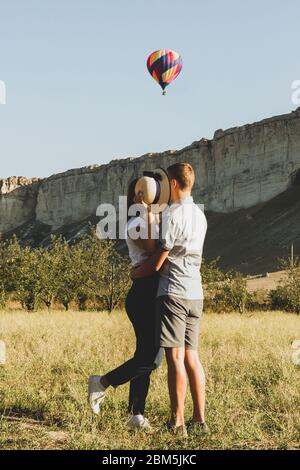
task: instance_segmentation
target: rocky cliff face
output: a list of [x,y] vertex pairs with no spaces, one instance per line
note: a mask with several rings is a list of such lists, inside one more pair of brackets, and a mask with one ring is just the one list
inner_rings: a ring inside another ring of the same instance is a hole
[[232,212],[269,200],[288,188],[300,167],[300,108],[292,113],[268,119],[252,124],[225,130],[217,130],[212,140],[202,139],[181,150],[145,155],[141,157],[115,160],[106,165],[88,167],[72,170],[40,180],[29,180],[20,176],[0,181],[0,232],[7,232],[31,221],[48,226],[50,230],[55,230],[62,226],[73,224],[95,215],[96,209],[100,203],[107,202],[117,205],[119,195],[125,195],[129,180],[141,174],[143,170],[150,169],[161,166],[165,168],[172,163],[180,161],[188,161],[194,166],[196,173],[196,182],[193,195],[196,202],[204,203],[206,210],[217,212]]
[[23,177],[11,177],[0,181],[0,232],[6,232],[14,229],[26,222],[32,219],[35,220],[36,212],[37,198],[40,180],[36,178],[30,179]]

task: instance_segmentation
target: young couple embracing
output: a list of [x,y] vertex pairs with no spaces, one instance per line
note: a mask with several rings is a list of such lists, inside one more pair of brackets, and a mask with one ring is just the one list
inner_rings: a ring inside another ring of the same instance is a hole
[[[187,431],[204,433],[209,431],[205,421],[205,374],[198,355],[199,326],[203,307],[203,294],[200,271],[202,252],[207,226],[206,218],[203,212],[193,201],[191,194],[195,179],[194,169],[187,163],[176,163],[167,168],[167,173],[160,169],[144,173],[144,177],[134,180],[128,187],[128,214],[132,213],[131,208],[136,204],[143,208],[138,216],[128,216],[126,228],[126,239],[133,267],[131,272],[132,284],[126,299],[126,311],[134,329],[136,337],[136,350],[133,357],[115,369],[103,375],[94,375],[89,378],[88,395],[90,405],[94,413],[99,414],[101,404],[109,388],[130,382],[128,427],[132,430],[150,430],[150,423],[144,415],[151,374],[153,370],[161,365],[164,350],[168,368],[168,384],[171,408],[170,418],[166,425],[168,430],[184,437],[188,436]],[[184,407],[188,377],[193,403],[193,414],[186,427],[184,412]]]

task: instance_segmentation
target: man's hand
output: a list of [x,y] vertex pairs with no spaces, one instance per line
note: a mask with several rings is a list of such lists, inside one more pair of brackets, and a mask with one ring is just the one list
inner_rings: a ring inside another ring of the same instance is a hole
[[169,253],[170,252],[165,250],[158,248],[149,259],[136,268],[132,268],[131,273],[131,279],[143,278],[151,275],[160,270]]
[[131,268],[130,272],[130,276],[132,280],[136,279],[136,273],[135,275],[137,268],[138,270],[139,265],[138,267],[135,267]]

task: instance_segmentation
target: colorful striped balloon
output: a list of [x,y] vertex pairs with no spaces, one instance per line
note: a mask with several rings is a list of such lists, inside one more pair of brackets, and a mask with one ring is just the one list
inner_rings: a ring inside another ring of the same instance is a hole
[[159,84],[163,90],[163,96],[165,93],[165,87],[169,85],[178,75],[182,68],[182,60],[180,56],[177,52],[170,50],[164,49],[162,50],[158,50],[150,54],[147,60],[147,66],[148,70],[151,75]]

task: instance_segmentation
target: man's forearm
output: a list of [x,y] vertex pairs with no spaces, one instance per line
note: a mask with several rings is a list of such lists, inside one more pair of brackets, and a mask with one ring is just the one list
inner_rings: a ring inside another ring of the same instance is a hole
[[149,260],[147,261],[146,261],[142,264],[136,268],[132,269],[131,274],[132,279],[146,277],[151,275],[155,273],[156,272],[156,268],[154,264]]
[[131,271],[131,275],[132,279],[146,277],[151,275],[159,271],[162,265],[167,257],[169,252],[164,250],[158,249],[151,257],[151,258],[140,265],[139,267],[135,268]]

